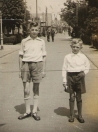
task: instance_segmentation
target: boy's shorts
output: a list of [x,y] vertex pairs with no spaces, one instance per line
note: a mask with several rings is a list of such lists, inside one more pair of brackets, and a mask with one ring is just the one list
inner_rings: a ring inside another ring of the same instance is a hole
[[85,74],[82,70],[81,72],[68,72],[67,75],[67,79],[69,90],[70,92],[68,93],[78,92],[82,93],[80,94],[86,93],[85,80]]
[[23,65],[21,69],[21,77],[24,83],[25,82],[30,82],[32,78],[33,83],[34,82],[35,83],[40,83],[40,82],[42,78],[42,72],[43,66],[43,62],[42,61],[40,62],[23,62]]

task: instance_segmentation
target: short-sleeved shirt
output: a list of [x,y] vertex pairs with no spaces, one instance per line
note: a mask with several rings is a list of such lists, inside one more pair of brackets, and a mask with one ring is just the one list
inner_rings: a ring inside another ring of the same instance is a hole
[[21,48],[19,52],[19,55],[23,55],[23,57],[22,61],[27,62],[36,62],[43,61],[43,56],[47,56],[46,55],[45,43],[43,39],[40,39],[38,36],[36,39],[32,39],[29,35],[28,37],[22,40],[21,44]]

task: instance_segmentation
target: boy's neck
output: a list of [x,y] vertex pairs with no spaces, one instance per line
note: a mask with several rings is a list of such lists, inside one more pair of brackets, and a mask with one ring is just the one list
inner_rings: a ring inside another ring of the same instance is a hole
[[39,36],[35,37],[29,36],[34,40]]
[[75,55],[80,53],[80,51],[77,53],[72,52],[74,55],[75,53]]

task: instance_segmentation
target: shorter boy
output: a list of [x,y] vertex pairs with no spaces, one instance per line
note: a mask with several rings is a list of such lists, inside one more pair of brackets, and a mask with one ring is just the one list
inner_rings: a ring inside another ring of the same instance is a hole
[[82,94],[85,93],[86,93],[85,82],[85,74],[87,74],[89,72],[90,64],[87,58],[84,54],[80,53],[80,51],[82,48],[82,43],[80,39],[73,39],[72,42],[71,47],[72,51],[73,52],[65,56],[64,61],[63,68],[62,68],[63,84],[64,87],[69,89],[68,91],[70,98],[69,100],[70,112],[69,122],[74,122],[74,107],[75,97],[76,97],[78,113],[78,120],[80,123],[84,123],[85,122],[82,116]]

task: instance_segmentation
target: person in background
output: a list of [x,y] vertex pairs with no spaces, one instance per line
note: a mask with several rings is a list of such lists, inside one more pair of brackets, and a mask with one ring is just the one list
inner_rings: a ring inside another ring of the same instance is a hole
[[51,29],[51,34],[52,42],[54,42],[54,39],[55,33],[54,29]]
[[51,32],[49,28],[47,31],[47,41],[50,42],[50,38]]

